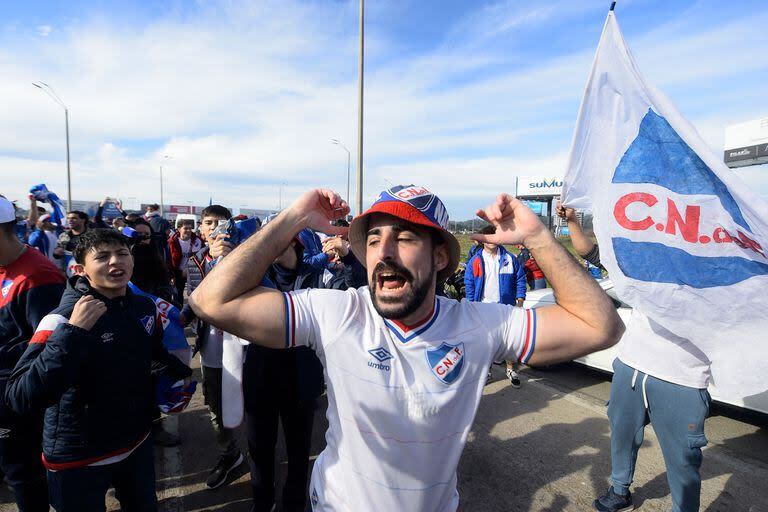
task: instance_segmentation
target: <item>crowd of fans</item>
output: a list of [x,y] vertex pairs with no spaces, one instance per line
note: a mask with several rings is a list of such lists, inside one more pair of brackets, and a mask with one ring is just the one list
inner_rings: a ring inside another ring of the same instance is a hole
[[[51,214],[31,197],[28,217],[17,218],[15,207],[0,195],[0,278],[2,285],[0,375],[0,466],[22,512],[48,510],[49,501],[59,512],[101,510],[108,487],[114,485],[124,510],[152,510],[156,507],[152,443],[170,447],[183,441],[162,428],[161,411],[182,411],[194,390],[188,358],[173,351],[165,336],[172,327],[192,329],[195,341],[190,350],[200,354],[203,393],[219,448],[206,481],[208,488],[219,488],[246,458],[226,414],[225,352],[227,333],[197,317],[186,300],[220,261],[263,224],[259,218],[234,217],[224,205],[210,205],[201,212],[199,223],[181,218],[174,226],[162,216],[157,205],[150,205],[143,214],[124,212],[120,201],[106,197],[92,218],[77,209],[66,213],[63,226],[53,223]],[[282,424],[287,442],[288,474],[281,498],[282,511],[306,510],[309,452],[316,402],[325,387],[323,367],[314,351],[305,346],[283,351],[250,344],[242,350],[242,393],[254,511],[270,511],[276,502],[274,466],[278,424]],[[367,285],[367,272],[352,252],[348,237],[303,229],[267,270],[262,284],[286,293],[304,289],[344,290]],[[530,252],[521,245],[516,256],[500,245],[478,243],[468,252],[466,266],[438,287],[437,294],[477,301],[521,306],[527,290],[546,287],[544,276]],[[514,387],[520,387],[516,361],[508,360],[507,375]],[[106,203],[112,202],[120,215],[107,220],[103,214]],[[493,235],[492,225],[479,233]],[[334,225],[349,226],[341,218]]]
[[[189,378],[188,358],[167,360],[167,350],[157,346],[160,324],[172,321],[192,329],[202,366],[202,388],[219,447],[218,460],[213,462],[206,484],[217,489],[245,459],[232,428],[225,426],[222,417],[222,331],[196,318],[186,299],[213,267],[234,249],[233,237],[242,222],[250,224],[245,236],[262,226],[260,218],[233,217],[228,207],[213,204],[202,210],[198,226],[193,219],[180,219],[175,226],[160,215],[158,205],[150,205],[143,214],[124,212],[120,201],[105,197],[92,218],[78,209],[67,212],[62,225],[53,224],[51,214],[30,195],[29,215],[19,219],[14,205],[0,197],[6,215],[1,219],[0,274],[3,284],[2,330],[0,381],[8,397],[0,408],[0,467],[21,511],[48,511],[49,501],[59,511],[97,510],[109,485],[115,485],[124,510],[151,510],[154,502],[154,474],[150,442],[174,447],[182,440],[162,428],[160,409],[149,386],[167,373],[170,380]],[[274,462],[278,420],[282,422],[288,441],[289,472],[282,498],[283,510],[303,511],[306,504],[307,471],[315,402],[324,389],[322,365],[308,347],[283,352],[250,345],[244,353],[244,402],[254,510],[271,510],[274,501]],[[312,288],[346,289],[366,284],[365,271],[352,254],[347,239],[304,230],[272,265],[267,278],[275,288],[285,291]],[[133,361],[133,352],[109,351],[107,359],[121,369],[105,381],[87,368],[97,363],[94,353],[67,353],[99,327],[110,330],[99,335],[106,343],[121,345],[143,325],[149,348],[145,360]],[[132,262],[100,283],[97,269],[112,257]],[[110,297],[110,281],[130,280],[130,291],[123,297]],[[95,393],[98,412],[77,411],[78,401],[92,402]],[[113,202],[120,216],[108,219],[103,214],[106,203]],[[174,306],[180,313],[171,317],[156,306],[165,303]],[[56,366],[56,375],[45,375],[39,365]],[[72,325],[67,332],[51,335],[60,323]],[[65,353],[48,354],[43,348],[66,347]],[[96,322],[95,302],[107,310]],[[155,302],[150,312],[139,294]],[[260,393],[268,384],[275,393]],[[120,412],[108,404],[120,402]],[[134,405],[127,412],[123,402]],[[89,486],[97,476],[101,483]]]

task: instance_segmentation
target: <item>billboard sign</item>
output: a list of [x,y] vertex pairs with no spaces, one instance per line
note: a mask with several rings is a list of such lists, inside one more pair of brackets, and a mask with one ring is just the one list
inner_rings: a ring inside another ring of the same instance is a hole
[[525,197],[560,196],[562,192],[563,181],[563,177],[544,176],[522,177],[517,177],[517,189],[516,193],[517,197]]
[[167,211],[174,214],[192,214],[197,213],[198,209],[197,207],[189,205],[169,205]]
[[529,207],[535,214],[540,216],[542,215],[544,203],[537,201],[522,201],[525,205]]
[[768,163],[768,118],[762,118],[728,126],[725,130],[724,161],[730,168]]

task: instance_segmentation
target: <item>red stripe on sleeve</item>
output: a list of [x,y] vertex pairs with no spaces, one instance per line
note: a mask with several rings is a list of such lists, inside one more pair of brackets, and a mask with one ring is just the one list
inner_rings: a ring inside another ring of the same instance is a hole
[[524,343],[523,349],[518,360],[521,362],[528,350],[530,344],[531,336],[531,314],[530,310],[525,310],[526,318],[525,345]]
[[29,342],[31,344],[45,344],[47,340],[50,336],[54,330],[41,330],[36,332],[35,332]]
[[290,293],[287,293],[291,310],[290,313],[290,347],[295,347],[296,342],[295,337],[295,308],[292,296]]

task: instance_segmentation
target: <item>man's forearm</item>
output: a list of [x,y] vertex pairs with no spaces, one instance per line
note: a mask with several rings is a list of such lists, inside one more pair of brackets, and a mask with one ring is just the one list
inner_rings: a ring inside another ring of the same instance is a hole
[[554,291],[557,304],[592,327],[599,330],[610,329],[614,313],[612,304],[595,280],[590,276],[586,272],[566,250],[548,231],[544,231],[526,244]]
[[216,264],[197,287],[190,297],[190,304],[195,312],[199,314],[199,309],[205,309],[226,303],[259,286],[265,273],[274,260],[285,250],[296,235],[303,227],[302,221],[292,215],[290,210],[286,210],[256,234],[251,237]]
[[585,235],[578,221],[579,220],[569,220],[567,224],[569,229],[569,232],[574,249],[579,255],[583,257],[591,251],[594,246],[594,242]]

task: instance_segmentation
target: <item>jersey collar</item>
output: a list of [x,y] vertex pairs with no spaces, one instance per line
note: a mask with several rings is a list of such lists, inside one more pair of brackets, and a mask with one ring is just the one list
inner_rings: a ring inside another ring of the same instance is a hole
[[388,328],[401,342],[406,343],[428,330],[435,321],[439,314],[440,302],[436,297],[435,302],[429,315],[420,321],[414,324],[409,326],[397,320],[384,319],[384,323]]

